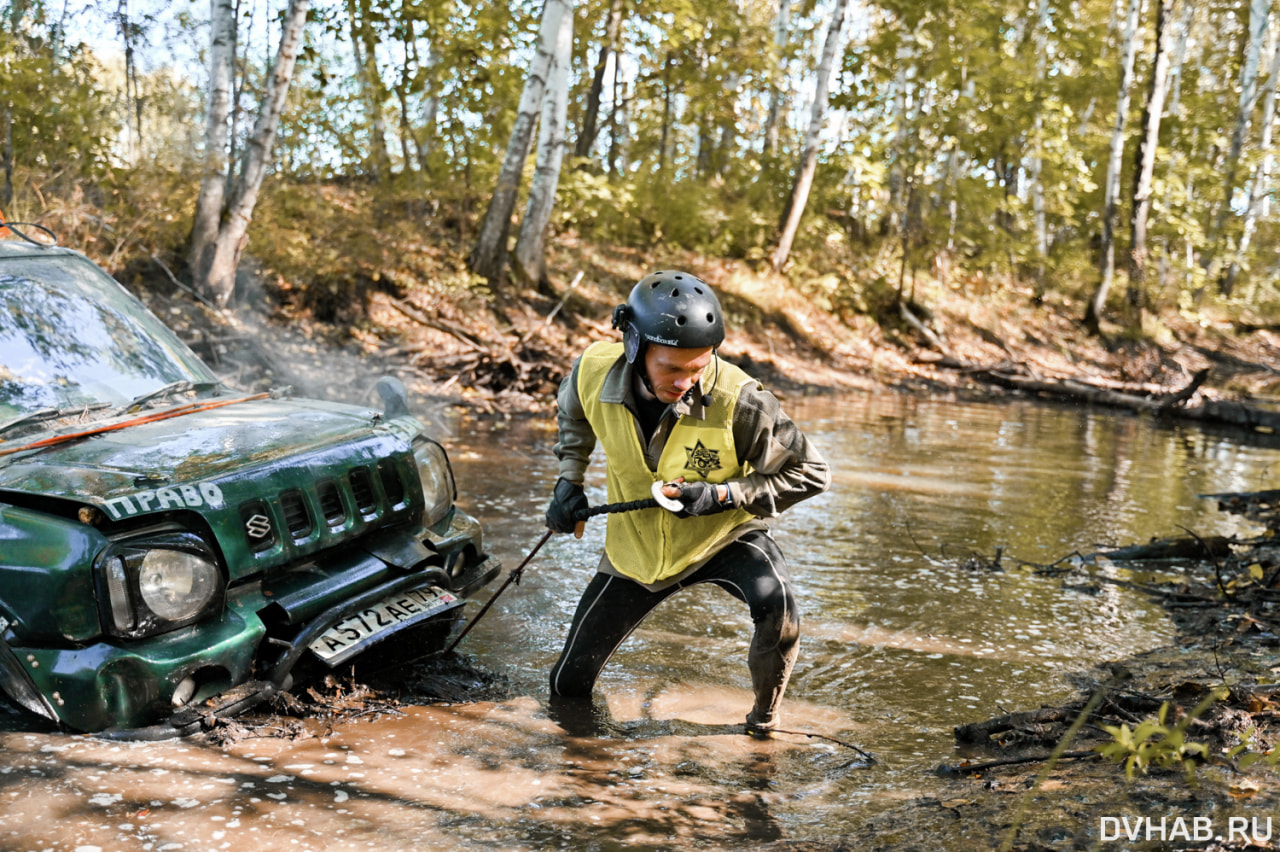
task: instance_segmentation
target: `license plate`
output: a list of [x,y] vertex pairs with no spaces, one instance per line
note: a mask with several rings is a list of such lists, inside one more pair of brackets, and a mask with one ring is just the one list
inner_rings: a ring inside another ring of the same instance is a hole
[[308,645],[310,650],[332,668],[397,632],[464,603],[450,593],[434,588],[409,590],[391,595],[335,624]]

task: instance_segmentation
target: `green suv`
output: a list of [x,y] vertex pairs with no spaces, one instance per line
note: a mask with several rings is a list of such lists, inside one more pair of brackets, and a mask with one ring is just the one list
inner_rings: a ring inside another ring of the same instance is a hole
[[18,705],[72,730],[155,738],[189,733],[289,688],[294,679],[375,657],[382,663],[442,649],[465,599],[500,573],[499,564],[484,553],[479,523],[455,505],[455,483],[445,451],[410,413],[402,384],[390,377],[378,381],[383,410],[289,397],[288,392],[240,393],[227,387],[187,346],[117,282],[84,256],[68,250],[0,240],[0,687]]

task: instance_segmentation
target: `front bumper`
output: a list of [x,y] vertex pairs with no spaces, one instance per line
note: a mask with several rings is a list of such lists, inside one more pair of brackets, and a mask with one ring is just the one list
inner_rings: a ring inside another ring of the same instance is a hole
[[[215,619],[140,641],[106,640],[75,648],[39,648],[7,643],[0,633],[0,685],[23,706],[77,731],[100,731],[119,738],[154,739],[191,734],[218,717],[232,716],[288,688],[299,665],[320,662],[307,646],[330,627],[386,597],[419,589],[438,588],[464,599],[500,574],[501,566],[482,552],[478,522],[457,510],[434,530],[384,533],[372,541],[304,569],[228,589],[226,609]],[[438,649],[424,647],[420,656]]]

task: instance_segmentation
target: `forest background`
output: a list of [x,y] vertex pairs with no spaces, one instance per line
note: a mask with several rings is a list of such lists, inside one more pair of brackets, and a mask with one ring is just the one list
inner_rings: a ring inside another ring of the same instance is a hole
[[[608,311],[647,270],[681,265],[720,286],[732,323],[747,333],[737,355],[759,367],[847,383],[861,377],[958,385],[1003,366],[1030,380],[1087,376],[1111,390],[1174,390],[1232,347],[1250,347],[1254,364],[1275,364],[1280,299],[1274,132],[1280,64],[1280,10],[1265,0],[1004,0],[968,5],[942,0],[529,0],[219,0],[186,2],[9,0],[0,5],[0,213],[47,227],[149,298],[174,293],[217,315],[257,309],[372,354],[405,358],[435,385],[544,399],[583,338],[606,336]],[[1268,396],[1278,379],[1273,366],[1256,377],[1225,392]],[[194,344],[211,332],[186,329]]]

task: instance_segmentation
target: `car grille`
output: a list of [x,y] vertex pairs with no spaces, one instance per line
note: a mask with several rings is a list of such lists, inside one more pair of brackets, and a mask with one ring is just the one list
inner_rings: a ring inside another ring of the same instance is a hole
[[259,554],[274,550],[280,544],[302,545],[327,533],[340,534],[345,530],[375,522],[406,508],[406,484],[399,469],[392,460],[384,459],[375,467],[355,466],[341,476],[319,479],[303,488],[290,488],[271,498],[254,499],[241,504],[239,512],[246,543],[251,552]]

